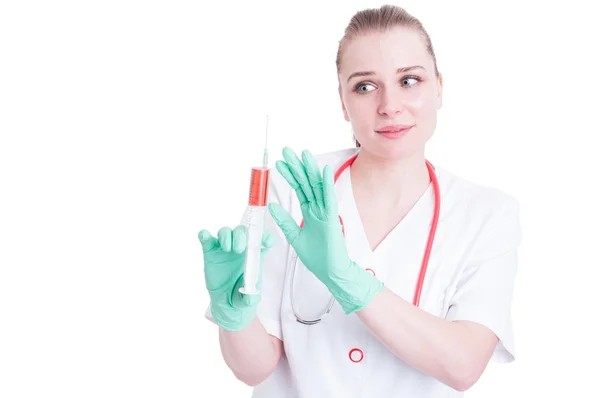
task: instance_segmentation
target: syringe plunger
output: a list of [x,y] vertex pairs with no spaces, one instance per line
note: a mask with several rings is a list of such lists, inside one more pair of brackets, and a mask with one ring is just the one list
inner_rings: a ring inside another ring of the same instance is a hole
[[266,212],[266,206],[249,206],[247,213],[246,225],[248,236],[244,269],[244,286],[239,290],[242,294],[255,295],[261,293],[257,286],[260,272],[260,261],[262,246],[262,242],[264,230],[264,224]]

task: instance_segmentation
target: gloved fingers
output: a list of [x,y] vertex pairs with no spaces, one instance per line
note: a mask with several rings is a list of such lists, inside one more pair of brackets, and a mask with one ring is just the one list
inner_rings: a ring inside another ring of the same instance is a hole
[[307,199],[310,202],[315,202],[316,200],[315,195],[309,181],[305,166],[291,148],[285,147],[283,150],[283,156],[289,168],[297,183],[298,183]]
[[338,217],[337,199],[335,193],[334,178],[333,171],[330,165],[325,165],[323,172],[323,188],[325,208],[328,216],[331,220]]
[[211,234],[208,230],[203,229],[199,232],[198,237],[202,246],[203,252],[206,253],[213,249],[214,248],[218,245],[218,240],[214,237]]
[[218,238],[220,246],[222,251],[226,252],[230,252],[232,248],[232,240],[233,240],[231,228],[227,227],[222,227],[218,232]]
[[233,252],[238,254],[242,253],[246,250],[247,242],[247,228],[243,225],[239,225],[233,230],[232,235],[232,246]]
[[274,203],[269,203],[268,208],[273,218],[276,223],[280,228],[288,241],[292,246],[300,234],[301,230],[289,213],[278,204]]
[[308,200],[301,187],[296,180],[288,166],[284,161],[278,160],[276,163],[276,168],[288,183],[296,192],[299,202],[301,206],[308,203]]
[[317,204],[321,209],[325,207],[324,201],[323,186],[323,181],[322,176],[317,163],[314,157],[307,149],[302,152],[302,160],[305,166],[307,177],[312,190],[315,196],[315,200]]
[[266,230],[263,235],[262,243],[265,248],[269,248],[273,246],[276,240],[276,238],[275,234],[271,231]]
[[[231,233],[232,238],[231,249],[234,253],[239,254],[243,253],[247,247],[248,236],[247,235],[247,227],[244,225],[238,225]],[[262,245],[266,248],[272,247],[276,239],[274,233],[270,231],[265,231],[263,234]],[[227,236],[227,232],[223,232],[225,239]]]

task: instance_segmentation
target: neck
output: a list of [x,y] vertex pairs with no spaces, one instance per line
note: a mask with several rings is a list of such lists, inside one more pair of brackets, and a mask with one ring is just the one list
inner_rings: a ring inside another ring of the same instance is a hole
[[361,149],[355,161],[350,168],[353,190],[359,196],[367,195],[378,204],[384,206],[401,206],[408,205],[420,197],[430,184],[430,178],[423,152],[417,152],[401,159],[387,159],[378,157]]

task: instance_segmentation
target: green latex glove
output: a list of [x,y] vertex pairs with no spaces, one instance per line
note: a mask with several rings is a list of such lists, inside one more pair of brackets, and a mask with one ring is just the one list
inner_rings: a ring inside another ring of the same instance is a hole
[[[241,225],[232,230],[225,226],[218,231],[217,238],[213,237],[208,230],[199,231],[198,237],[202,245],[204,260],[204,270],[206,287],[210,297],[210,309],[213,317],[218,325],[227,331],[236,331],[246,328],[256,316],[257,310],[261,295],[245,295],[238,291],[245,284],[243,279],[247,237],[247,230],[245,226]],[[262,267],[266,250],[272,246],[275,240],[275,235],[268,231],[263,234],[263,248],[261,252],[260,263]],[[262,279],[262,268],[259,274],[257,287],[260,291]]]
[[269,211],[302,262],[328,289],[340,304],[346,314],[364,309],[383,288],[383,283],[350,259],[347,250],[338,214],[337,201],[335,196],[333,172],[329,165],[325,166],[322,175],[313,156],[307,151],[302,151],[302,162],[291,149],[286,147],[283,151],[285,161],[276,161],[276,168],[296,192],[300,205],[304,221],[303,229],[299,227],[288,212],[275,203],[268,204]]

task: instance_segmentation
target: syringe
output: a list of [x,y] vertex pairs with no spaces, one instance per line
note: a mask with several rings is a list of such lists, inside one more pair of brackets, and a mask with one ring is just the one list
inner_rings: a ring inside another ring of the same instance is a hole
[[244,268],[244,286],[239,289],[241,293],[249,295],[255,295],[261,293],[256,286],[259,278],[260,263],[266,211],[269,175],[267,142],[268,138],[268,115],[267,120],[265,144],[263,155],[263,167],[253,167],[251,170],[251,178],[248,207],[246,213],[247,241],[246,256]]

